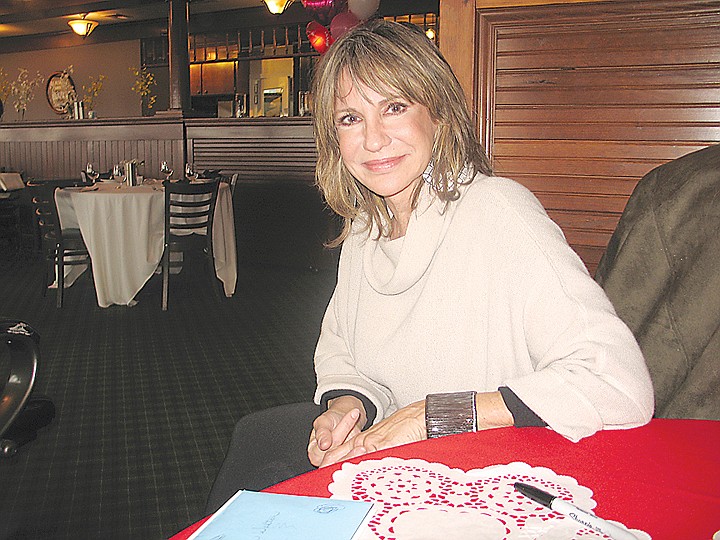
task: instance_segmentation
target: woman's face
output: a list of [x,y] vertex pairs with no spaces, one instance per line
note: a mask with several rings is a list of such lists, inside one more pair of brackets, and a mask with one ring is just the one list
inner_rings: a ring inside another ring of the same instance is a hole
[[340,151],[344,163],[351,173],[367,188],[385,199],[395,215],[410,215],[412,191],[431,159],[436,125],[425,106],[411,103],[407,100],[399,97],[390,99],[363,85],[354,86],[349,77],[343,76],[338,87],[334,116]]

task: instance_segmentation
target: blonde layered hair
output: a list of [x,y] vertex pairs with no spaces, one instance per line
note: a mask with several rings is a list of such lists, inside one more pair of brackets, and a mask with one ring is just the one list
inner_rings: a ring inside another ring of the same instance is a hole
[[[450,67],[437,48],[418,27],[379,19],[355,28],[336,41],[318,63],[312,83],[315,136],[318,154],[316,182],[329,206],[345,220],[340,236],[328,244],[337,247],[350,233],[353,219],[363,216],[368,230],[375,224],[380,236],[388,237],[391,233],[392,222],[385,200],[362,185],[348,170],[341,157],[336,129],[334,110],[342,77],[346,75],[354,86],[361,84],[388,98],[401,98],[426,107],[437,126],[432,156],[432,171],[426,180],[440,199],[448,203],[459,197],[459,186],[472,180],[475,172],[491,173],[489,162],[475,134],[462,89]],[[411,201],[416,205],[422,182],[418,182]]]

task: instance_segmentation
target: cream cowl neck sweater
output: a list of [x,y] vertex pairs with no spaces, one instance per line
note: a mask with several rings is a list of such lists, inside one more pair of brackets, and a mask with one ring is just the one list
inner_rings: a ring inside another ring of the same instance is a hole
[[342,248],[336,288],[325,314],[315,356],[317,380],[316,403],[328,391],[342,389],[363,393],[377,408],[376,422],[431,393],[473,390],[484,392],[507,386],[552,429],[575,442],[601,429],[631,428],[648,422],[653,412],[653,389],[642,354],[631,332],[617,316],[611,304],[532,193],[518,183],[504,178],[477,175],[471,184],[461,186],[461,197],[446,206],[425,186],[404,237],[394,240],[378,239],[375,229],[368,235],[359,219]]

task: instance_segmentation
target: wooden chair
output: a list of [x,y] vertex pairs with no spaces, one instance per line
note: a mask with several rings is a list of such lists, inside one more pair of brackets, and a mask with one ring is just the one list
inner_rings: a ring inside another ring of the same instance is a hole
[[79,229],[62,229],[60,223],[54,196],[56,186],[43,186],[39,184],[27,184],[32,190],[32,201],[40,235],[45,262],[42,293],[44,297],[48,288],[57,278],[57,292],[56,307],[61,309],[64,295],[64,274],[65,266],[91,265],[90,256]]
[[219,180],[216,179],[204,182],[164,182],[165,198],[164,250],[162,260],[163,289],[162,294],[162,310],[166,311],[168,307],[170,266],[178,266],[182,263],[171,262],[170,252],[185,252],[193,250],[202,253],[209,269],[213,291],[218,295],[218,286],[215,270],[212,237],[214,213],[217,199]]

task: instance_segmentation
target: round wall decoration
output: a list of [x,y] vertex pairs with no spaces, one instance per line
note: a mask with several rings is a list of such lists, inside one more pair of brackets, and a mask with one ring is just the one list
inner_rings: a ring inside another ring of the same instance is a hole
[[75,84],[70,75],[64,72],[59,71],[54,73],[47,79],[46,92],[48,102],[52,110],[57,114],[65,114],[69,112],[69,107],[73,100],[69,97],[76,94]]

